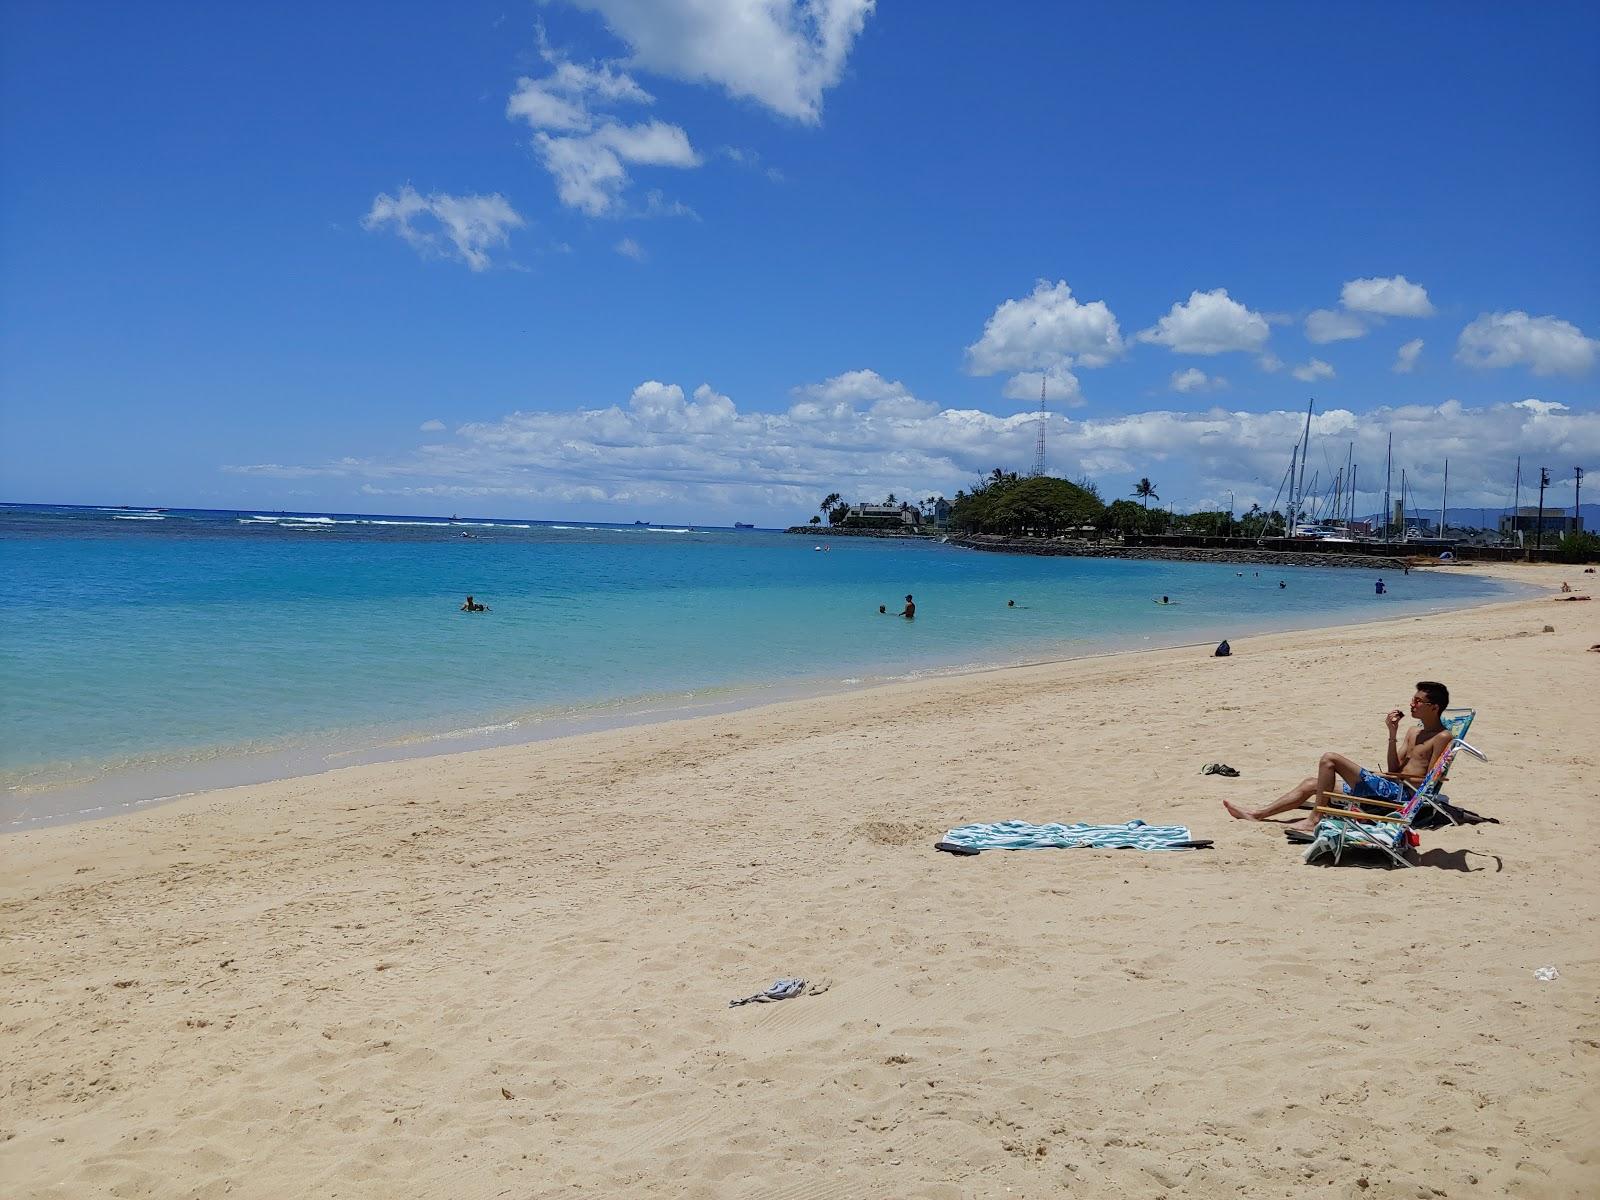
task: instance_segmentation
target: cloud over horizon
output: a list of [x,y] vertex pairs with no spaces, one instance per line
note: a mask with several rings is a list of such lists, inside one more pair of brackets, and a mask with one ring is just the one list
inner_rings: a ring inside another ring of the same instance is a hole
[[[343,478],[365,495],[447,499],[496,498],[552,505],[675,505],[681,518],[697,510],[785,512],[802,521],[828,490],[854,496],[952,494],[997,467],[1021,470],[1032,458],[1038,415],[949,408],[915,395],[902,383],[863,368],[795,388],[784,412],[742,412],[732,398],[703,383],[687,394],[679,384],[647,379],[621,404],[564,412],[530,410],[459,426],[453,439],[395,460],[350,456],[315,465],[255,464],[223,468],[230,473],[269,479]],[[1084,420],[1048,413],[1048,463],[1053,474],[1096,479],[1109,499],[1121,494],[1124,479],[1150,474],[1171,502],[1187,507],[1218,503],[1231,489],[1240,505],[1270,502],[1305,418],[1303,411],[1247,412],[1214,407],[1196,412],[1157,410]],[[1452,492],[1464,504],[1500,505],[1508,501],[1511,460],[1518,454],[1575,463],[1600,457],[1600,415],[1531,398],[1471,408],[1449,399],[1439,404],[1384,407],[1360,415],[1339,407],[1314,415],[1312,463],[1323,450],[1341,461],[1348,442],[1365,470],[1382,463],[1388,433],[1415,486],[1434,488],[1445,458],[1451,461]]]

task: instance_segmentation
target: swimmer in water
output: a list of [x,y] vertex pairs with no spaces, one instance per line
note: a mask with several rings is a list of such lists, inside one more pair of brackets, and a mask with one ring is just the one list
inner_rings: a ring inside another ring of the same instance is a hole
[[905,608],[897,615],[907,619],[914,619],[915,615],[915,604],[912,595],[907,594],[905,598]]
[[1278,585],[1280,589],[1286,589],[1287,585],[1285,581],[1280,580]]
[[485,612],[489,611],[488,607],[482,604],[476,602],[472,595],[468,595],[464,604],[460,607],[460,611],[467,612]]

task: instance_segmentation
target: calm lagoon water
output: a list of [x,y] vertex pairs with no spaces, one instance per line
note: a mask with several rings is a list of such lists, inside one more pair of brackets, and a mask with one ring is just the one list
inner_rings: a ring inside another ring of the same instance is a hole
[[[1221,565],[993,555],[922,542],[808,538],[766,531],[540,522],[457,522],[434,518],[0,506],[0,828],[91,813],[203,786],[317,770],[351,761],[535,737],[594,724],[868,685],[890,679],[1141,647],[1205,641],[1509,598],[1516,588],[1467,576],[1434,572],[1385,576],[1390,594],[1374,596],[1374,570],[1265,571]],[[915,623],[876,614],[880,603],[897,612],[907,591],[918,600]],[[470,615],[457,610],[469,591],[493,611]]]

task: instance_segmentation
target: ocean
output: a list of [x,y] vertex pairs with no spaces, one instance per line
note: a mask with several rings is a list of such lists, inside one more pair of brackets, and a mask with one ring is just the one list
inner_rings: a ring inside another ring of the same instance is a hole
[[[1385,573],[1388,595],[1374,595],[1375,570],[1291,568],[997,555],[925,541],[810,537],[773,531],[658,525],[10,505],[0,512],[0,829],[106,813],[203,788],[311,772],[349,763],[465,748],[828,692],[848,693],[884,681],[1120,650],[1192,643],[1514,598],[1519,588],[1450,572]],[[878,614],[899,612],[907,592],[916,596],[915,622]],[[491,611],[458,611],[469,592]]]

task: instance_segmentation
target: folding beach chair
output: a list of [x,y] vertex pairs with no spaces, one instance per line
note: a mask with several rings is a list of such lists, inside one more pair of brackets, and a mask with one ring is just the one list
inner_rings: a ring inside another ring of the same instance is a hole
[[[1441,713],[1441,722],[1452,734],[1455,739],[1464,739],[1475,718],[1475,708],[1450,708]],[[1449,824],[1454,825],[1459,823],[1442,801],[1446,798],[1437,790],[1424,798],[1424,805],[1436,812]],[[1380,771],[1376,774],[1400,783],[1408,796],[1419,788],[1419,781],[1394,772]],[[1441,788],[1448,776],[1448,767],[1440,782]]]
[[1487,756],[1457,736],[1404,804],[1345,796],[1335,793],[1322,793],[1323,800],[1338,796],[1349,808],[1320,803],[1313,811],[1320,816],[1313,839],[1305,852],[1304,861],[1309,862],[1324,854],[1331,854],[1337,864],[1346,848],[1374,848],[1384,853],[1397,865],[1410,866],[1403,851],[1414,844],[1412,824],[1418,812],[1431,803],[1457,754],[1467,752],[1487,763]]

